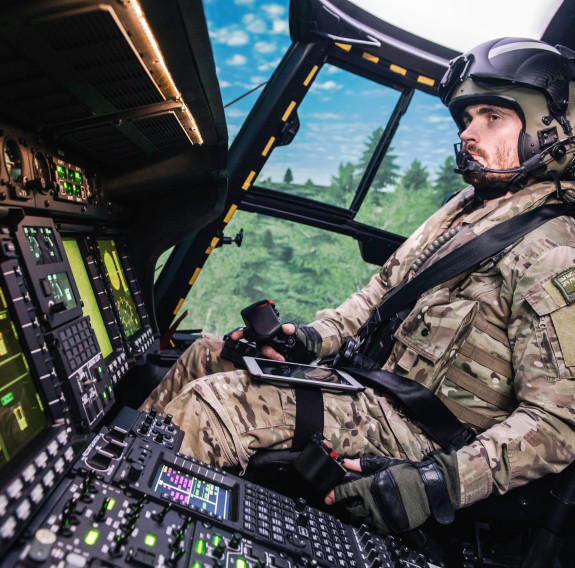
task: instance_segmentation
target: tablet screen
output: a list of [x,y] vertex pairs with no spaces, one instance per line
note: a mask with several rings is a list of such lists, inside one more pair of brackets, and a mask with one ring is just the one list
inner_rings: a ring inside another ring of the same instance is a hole
[[304,384],[316,385],[322,387],[349,390],[363,390],[362,385],[358,383],[350,376],[344,372],[325,367],[321,367],[289,362],[283,362],[258,358],[244,357],[248,370],[253,376],[271,381],[286,382],[293,384],[299,383]]

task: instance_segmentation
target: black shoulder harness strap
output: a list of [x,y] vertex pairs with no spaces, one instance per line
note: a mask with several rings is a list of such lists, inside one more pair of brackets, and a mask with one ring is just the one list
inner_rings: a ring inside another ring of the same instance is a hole
[[412,280],[399,284],[380,305],[374,309],[366,323],[357,331],[360,338],[367,337],[380,323],[385,321],[416,299],[424,292],[460,274],[489,257],[499,252],[550,219],[567,214],[575,211],[575,202],[544,205],[505,221],[488,230],[461,246],[420,272]]
[[[360,330],[360,337],[367,337],[380,323],[385,321],[417,298],[424,292],[458,275],[487,258],[499,252],[548,220],[575,211],[575,203],[563,203],[542,206],[497,225],[453,251],[420,273],[409,282],[400,284],[388,297],[385,301],[372,311],[372,315]],[[412,380],[384,370],[352,367],[338,367],[356,377],[367,386],[381,389],[401,403],[415,423],[445,450],[457,449],[469,443],[474,437],[473,431],[464,425],[459,420],[436,395],[422,385]]]

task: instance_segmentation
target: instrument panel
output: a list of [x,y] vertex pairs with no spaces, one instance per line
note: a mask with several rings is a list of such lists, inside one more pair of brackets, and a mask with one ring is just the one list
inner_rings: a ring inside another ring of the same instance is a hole
[[0,127],[0,143],[2,150],[0,165],[0,205],[12,204],[38,208],[47,211],[63,211],[102,214],[103,209],[110,208],[109,204],[105,205],[101,183],[97,175],[63,150],[51,143],[46,142],[36,135],[8,127]]

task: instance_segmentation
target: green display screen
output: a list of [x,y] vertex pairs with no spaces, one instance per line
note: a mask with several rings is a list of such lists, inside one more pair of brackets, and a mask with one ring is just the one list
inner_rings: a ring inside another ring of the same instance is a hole
[[99,239],[97,242],[106,272],[109,280],[120,318],[126,336],[130,337],[141,329],[141,321],[122,266],[117,248],[116,243],[113,239]]
[[72,238],[63,238],[63,244],[83,305],[82,309],[84,317],[89,315],[92,327],[96,335],[100,348],[103,357],[106,358],[113,350],[105,324],[103,319],[92,287],[91,280],[87,272],[82,255],[76,240]]
[[71,309],[76,307],[77,303],[73,293],[70,281],[67,273],[65,272],[48,274],[47,278],[55,303],[64,305],[66,309]]
[[31,443],[30,442],[49,426],[49,422],[32,376],[17,333],[15,325],[10,315],[3,290],[0,285],[0,470]]
[[41,265],[60,262],[62,257],[55,239],[53,229],[49,227],[37,226],[27,226],[23,229],[27,239],[34,264]]

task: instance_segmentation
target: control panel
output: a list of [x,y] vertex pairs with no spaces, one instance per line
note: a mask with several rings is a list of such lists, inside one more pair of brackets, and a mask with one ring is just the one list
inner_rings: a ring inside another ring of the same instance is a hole
[[311,507],[303,500],[296,500],[253,484],[219,469],[206,465],[177,451],[183,434],[169,416],[163,417],[123,408],[112,425],[101,430],[73,465],[54,497],[45,504],[30,524],[29,530],[19,549],[12,549],[0,566],[100,567],[138,566],[149,567],[218,567],[241,568],[272,567],[291,568],[308,566],[385,568],[406,567],[438,568],[424,554],[411,550],[392,537],[383,538],[370,533],[365,527],[355,528],[340,521],[328,513]]

